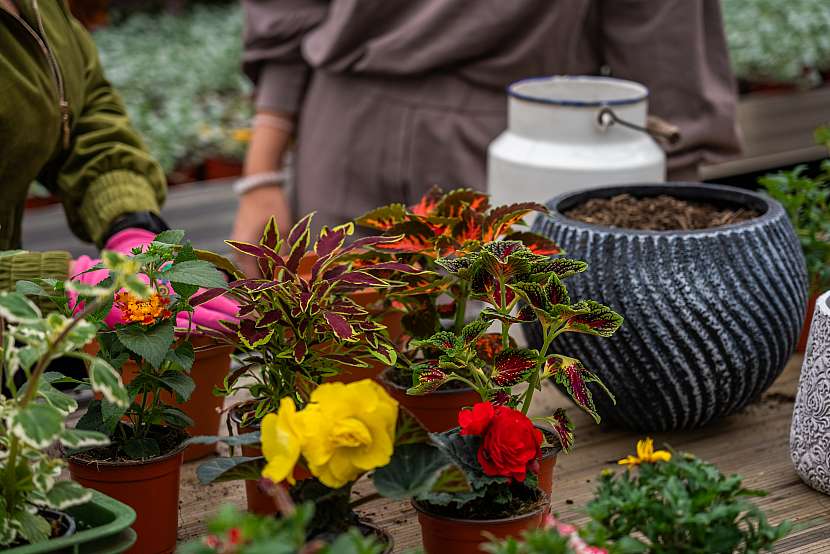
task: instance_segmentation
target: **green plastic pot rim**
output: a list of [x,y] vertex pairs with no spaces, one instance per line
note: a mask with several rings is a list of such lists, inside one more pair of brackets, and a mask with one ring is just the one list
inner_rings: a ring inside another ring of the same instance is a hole
[[496,525],[508,523],[524,519],[528,519],[544,512],[549,509],[549,496],[540,490],[541,496],[538,507],[530,511],[520,514],[505,518],[495,519],[470,519],[450,517],[433,513],[425,506],[416,500],[411,500],[410,503],[417,512],[422,513],[432,518],[455,522],[464,525]]
[[110,468],[116,468],[140,466],[149,465],[163,462],[179,455],[189,446],[185,444],[186,437],[179,446],[173,450],[160,456],[139,460],[125,460],[121,461],[101,460],[88,460],[78,459],[79,454],[70,455],[67,458],[71,463],[83,466],[92,466]]
[[[466,386],[462,388],[450,389],[442,389],[432,392],[427,395],[406,395],[408,396],[417,397],[422,396],[445,395],[449,395],[469,393],[475,391],[470,387]],[[384,383],[397,390],[406,393],[407,388],[396,383],[387,378],[387,375],[395,371],[393,367],[388,367],[381,373],[379,377]]]

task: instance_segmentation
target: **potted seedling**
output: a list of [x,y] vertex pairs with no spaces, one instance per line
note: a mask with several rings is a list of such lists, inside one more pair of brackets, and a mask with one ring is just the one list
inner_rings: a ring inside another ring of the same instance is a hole
[[[384,297],[384,311],[401,314],[402,336],[394,337],[403,353],[409,350],[408,340],[426,338],[441,330],[459,333],[472,314],[470,285],[452,273],[448,274],[437,261],[443,257],[477,251],[484,243],[499,240],[518,241],[538,255],[552,256],[561,253],[556,244],[539,235],[519,229],[527,215],[535,211],[544,212],[545,208],[539,204],[528,203],[491,207],[486,194],[468,189],[459,189],[446,193],[434,186],[416,205],[410,207],[394,204],[373,210],[357,219],[358,224],[392,236],[402,236],[402,240],[375,245],[372,250],[376,253],[424,270],[401,277],[405,285],[391,290]],[[412,368],[408,361],[413,353],[401,357],[397,366],[384,372],[381,379],[392,393],[432,431],[442,431],[454,426],[458,409],[474,401],[478,396],[461,382],[454,382],[433,396],[407,397],[405,392],[412,382]],[[483,337],[480,342],[483,355],[494,355],[501,341],[490,337]]]
[[[175,549],[178,518],[179,476],[187,434],[185,430],[193,424],[192,419],[178,406],[188,400],[196,385],[189,374],[196,356],[188,332],[177,336],[175,332],[175,314],[193,312],[192,299],[200,287],[223,288],[225,279],[212,263],[198,259],[189,243],[182,244],[179,232],[160,234],[147,248],[135,250],[131,259],[146,282],[142,294],[125,287],[108,300],[120,310],[122,322],[111,328],[101,323],[97,337],[99,350],[96,356],[81,354],[90,366],[103,362],[124,372],[129,361],[133,366],[127,389],[130,402],[120,406],[105,395],[90,402],[87,411],[77,424],[77,428],[102,433],[109,437],[110,444],[103,447],[67,450],[70,473],[77,482],[107,494],[133,507],[138,514],[134,528],[139,535],[136,551],[152,553],[171,552]],[[101,286],[78,285],[79,305],[88,302],[87,297]]]
[[[107,435],[98,431],[67,428],[65,419],[78,408],[76,401],[54,386],[66,379],[59,373],[48,371],[49,364],[61,357],[74,356],[90,360],[88,385],[119,410],[129,405],[129,398],[117,372],[105,360],[90,358],[80,350],[96,337],[96,323],[107,310],[107,298],[124,286],[140,297],[148,294],[147,287],[134,274],[138,266],[131,260],[116,253],[104,252],[103,264],[112,274],[107,284],[92,288],[70,282],[17,282],[17,292],[0,292],[0,317],[2,321],[2,364],[0,378],[4,391],[0,396],[0,549],[11,552],[47,552],[73,548],[121,531],[133,521],[134,514],[130,508],[85,488],[77,482],[59,479],[65,463],[49,454],[47,448],[57,441],[65,448],[104,447],[110,443]],[[40,309],[28,296],[61,298],[66,287],[80,287],[90,296],[85,306],[70,316],[55,311],[42,317]],[[107,532],[93,528],[96,521],[109,524]],[[76,523],[72,514],[81,514],[85,521]],[[89,501],[97,505],[90,511],[85,506]],[[111,544],[113,553],[122,550]],[[131,540],[128,536],[125,540],[127,547]]]
[[[227,241],[230,246],[257,259],[263,278],[236,280],[229,285],[229,292],[239,303],[239,324],[233,327],[245,355],[240,368],[227,377],[219,392],[229,396],[245,390],[252,398],[230,410],[229,419],[235,425],[234,434],[255,431],[264,416],[277,410],[283,398],[290,398],[299,406],[304,406],[315,387],[340,373],[344,366],[367,367],[373,359],[390,366],[396,362],[396,350],[385,335],[383,325],[372,320],[368,311],[350,297],[351,292],[369,286],[384,290],[395,284],[377,275],[393,272],[405,273],[417,271],[408,265],[396,262],[358,264],[353,255],[369,246],[396,241],[398,237],[368,237],[345,243],[354,230],[352,225],[324,228],[313,241],[309,232],[312,214],[300,220],[285,237],[281,237],[276,223],[272,218],[258,244]],[[273,502],[257,491],[256,482],[246,482],[250,510],[273,513]],[[243,456],[260,456],[257,444],[242,444]],[[311,255],[317,259],[307,273],[300,270],[300,262]],[[224,289],[205,291],[205,297],[224,294]],[[228,463],[212,460],[209,464]]]
[[[782,204],[800,240],[807,266],[809,293],[805,322],[798,343],[798,352],[805,352],[810,328],[818,296],[830,288],[830,159],[825,159],[818,174],[812,177],[808,174],[806,166],[802,165],[790,170],[764,176],[758,180],[770,196]],[[821,127],[815,132],[816,142],[825,145],[830,149],[830,127]]]

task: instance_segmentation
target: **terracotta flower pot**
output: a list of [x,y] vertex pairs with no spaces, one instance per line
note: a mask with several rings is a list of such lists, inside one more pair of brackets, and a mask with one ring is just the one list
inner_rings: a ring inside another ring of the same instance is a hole
[[380,381],[395,400],[410,412],[431,432],[443,432],[458,426],[458,413],[461,408],[472,405],[481,401],[480,395],[470,388],[456,389],[443,389],[427,395],[406,395],[406,388],[392,381],[389,376],[393,369],[388,367],[380,376]]
[[801,353],[805,353],[810,332],[811,326],[816,304],[819,294],[820,293],[812,293],[808,299],[807,309],[804,322],[797,347],[797,352]]
[[[247,509],[250,512],[262,515],[274,515],[277,511],[273,498],[259,489],[257,481],[245,480]],[[243,434],[257,431],[261,428],[258,423],[241,426],[242,414],[247,403],[241,403],[234,406],[229,413],[229,418],[235,427],[238,434]],[[256,445],[245,445],[241,447],[243,457],[257,457],[263,455],[260,447]],[[297,465],[294,471],[294,479],[298,481],[312,477],[307,470]]]
[[136,513],[136,520],[132,527],[138,535],[137,542],[126,552],[136,554],[165,554],[174,552],[177,540],[180,469],[183,462],[184,447],[182,446],[171,452],[159,457],[143,461],[101,462],[81,460],[76,456],[69,457],[69,470],[72,479],[81,485],[98,491],[132,507]]
[[547,506],[540,506],[531,512],[497,520],[472,520],[451,518],[430,513],[427,507],[417,502],[411,503],[416,510],[421,530],[423,548],[426,554],[481,554],[480,546],[493,538],[501,539],[520,536],[524,530],[540,528]]
[[549,499],[552,497],[552,491],[555,467],[559,450],[552,448],[545,452],[539,461],[538,487],[546,494]]
[[[195,388],[190,398],[185,403],[177,403],[171,394],[162,392],[162,402],[182,409],[195,423],[186,429],[189,436],[216,435],[219,429],[224,398],[213,394],[214,387],[222,385],[230,367],[230,355],[233,351],[233,346],[220,344],[206,337],[194,336],[192,340],[193,347],[197,349],[195,361],[190,374],[195,383]],[[216,453],[216,445],[197,445],[188,445],[184,454],[185,463]],[[128,361],[121,369],[122,380],[126,384],[130,382],[138,372],[138,368],[132,361]],[[88,349],[94,355],[98,350],[97,343],[91,343],[95,346]]]

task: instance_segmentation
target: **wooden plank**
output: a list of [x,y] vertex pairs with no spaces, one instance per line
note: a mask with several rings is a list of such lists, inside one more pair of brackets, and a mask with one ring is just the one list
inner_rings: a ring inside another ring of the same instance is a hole
[[[801,357],[794,357],[772,387],[761,399],[738,414],[698,430],[657,434],[654,438],[658,444],[670,444],[676,449],[690,452],[717,465],[724,473],[741,473],[748,487],[767,490],[770,495],[756,500],[774,524],[786,519],[809,525],[780,543],[777,553],[817,553],[830,551],[830,499],[804,485],[794,472],[789,457],[788,437],[790,421],[801,362]],[[576,425],[577,446],[572,454],[560,457],[556,469],[552,508],[564,521],[579,524],[587,520],[580,509],[592,497],[595,487],[594,480],[603,469],[619,469],[615,461],[632,452],[639,434],[594,425],[587,415],[577,412],[554,387],[546,385],[533,411],[545,414],[557,407],[568,407]],[[206,487],[199,485],[195,477],[196,463],[189,463],[183,469],[179,538],[184,541],[204,532],[204,521],[224,501],[244,506],[244,489],[239,482]],[[408,503],[379,500],[363,506],[360,511],[364,516],[392,533],[397,553],[420,546],[420,531],[415,513]],[[355,488],[355,494],[364,495],[370,492],[369,482],[359,482]]]

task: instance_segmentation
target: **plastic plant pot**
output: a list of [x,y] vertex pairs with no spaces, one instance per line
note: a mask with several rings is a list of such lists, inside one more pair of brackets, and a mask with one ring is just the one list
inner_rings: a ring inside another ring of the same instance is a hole
[[76,554],[118,554],[125,551],[136,542],[136,533],[129,527],[136,519],[135,511],[130,507],[93,489],[93,497],[88,503],[67,509],[66,513],[76,520],[76,532],[71,535],[36,544],[26,545],[4,550],[4,554],[43,554],[47,553]]

